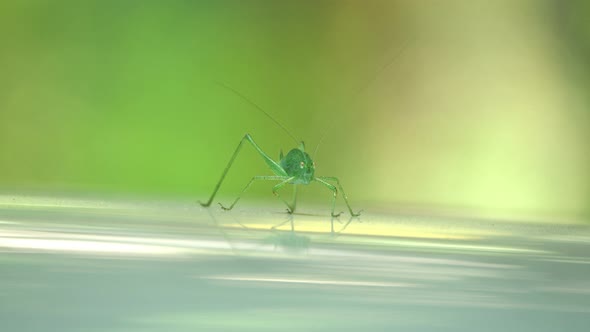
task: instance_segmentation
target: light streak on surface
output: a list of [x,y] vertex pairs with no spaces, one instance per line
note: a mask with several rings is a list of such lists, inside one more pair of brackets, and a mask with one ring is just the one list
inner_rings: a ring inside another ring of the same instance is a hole
[[346,286],[369,287],[416,287],[416,285],[407,283],[377,282],[363,281],[353,281],[331,280],[305,279],[285,278],[269,278],[257,277],[237,276],[233,277],[215,276],[210,277],[203,277],[203,279],[234,281],[259,282],[274,283],[306,284],[319,285]]

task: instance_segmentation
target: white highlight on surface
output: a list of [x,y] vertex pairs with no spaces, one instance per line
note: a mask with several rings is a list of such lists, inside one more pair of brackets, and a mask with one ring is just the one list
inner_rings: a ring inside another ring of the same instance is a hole
[[135,244],[115,242],[85,241],[77,240],[46,239],[26,238],[0,238],[0,247],[16,249],[27,249],[40,250],[84,252],[105,253],[135,254],[152,255],[170,255],[187,253],[189,251],[182,248],[140,244]]
[[0,248],[6,248],[16,250],[30,250],[53,251],[76,253],[95,253],[127,255],[183,255],[196,253],[205,250],[227,250],[232,248],[226,241],[209,240],[192,240],[126,236],[77,234],[61,232],[53,232],[18,230],[12,230],[4,231],[0,230]]
[[209,277],[201,277],[205,279],[235,281],[260,282],[277,283],[307,284],[318,285],[348,286],[371,287],[416,287],[416,285],[407,283],[375,282],[363,281],[353,281],[331,280],[298,279],[278,278],[245,277],[237,276],[231,276],[227,277],[223,276],[213,276]]
[[12,221],[8,221],[0,220],[0,224],[11,225],[13,225],[20,224],[20,223]]

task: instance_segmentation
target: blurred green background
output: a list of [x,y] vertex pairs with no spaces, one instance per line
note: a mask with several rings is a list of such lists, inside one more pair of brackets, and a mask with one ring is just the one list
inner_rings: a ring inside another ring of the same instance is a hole
[[[100,1],[4,1],[0,5],[0,191],[20,191],[150,195],[204,199],[209,195],[241,137],[247,132],[273,157],[296,146],[288,136],[253,107],[213,82],[221,81],[242,92],[302,138],[311,152],[325,133],[317,155],[318,175],[339,176],[355,208],[461,209],[465,214],[535,218],[585,218],[590,214],[589,99],[590,27],[588,2],[536,1],[155,1]],[[253,175],[271,174],[256,154],[247,147],[237,161],[220,194],[232,198]],[[321,187],[306,188],[304,198],[328,204],[330,195]],[[248,196],[274,200],[269,186],[260,184]]]

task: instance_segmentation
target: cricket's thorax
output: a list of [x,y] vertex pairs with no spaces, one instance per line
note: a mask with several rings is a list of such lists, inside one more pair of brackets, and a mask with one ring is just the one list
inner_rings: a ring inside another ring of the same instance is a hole
[[309,155],[305,152],[300,149],[296,148],[290,151],[285,157],[280,160],[280,165],[285,171],[289,177],[296,177],[291,183],[296,184],[309,184],[313,180],[314,176],[315,166]]

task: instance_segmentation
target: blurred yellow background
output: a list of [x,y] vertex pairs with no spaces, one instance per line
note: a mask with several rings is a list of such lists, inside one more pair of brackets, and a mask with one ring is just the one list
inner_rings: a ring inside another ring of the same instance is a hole
[[[248,96],[306,142],[311,153],[325,133],[316,158],[318,175],[339,176],[355,207],[459,209],[473,215],[539,218],[585,218],[590,214],[589,95],[590,25],[584,14],[590,11],[587,2],[492,1],[186,1],[4,1],[0,8],[0,189],[5,191],[138,194],[206,199],[242,136],[248,132],[272,158],[296,146],[289,136],[250,105],[213,82],[222,81]],[[247,147],[236,163],[219,194],[232,198],[253,175],[271,174],[257,155]],[[306,199],[329,203],[330,196],[323,187],[306,188]],[[256,185],[248,196],[274,200],[269,186]]]

